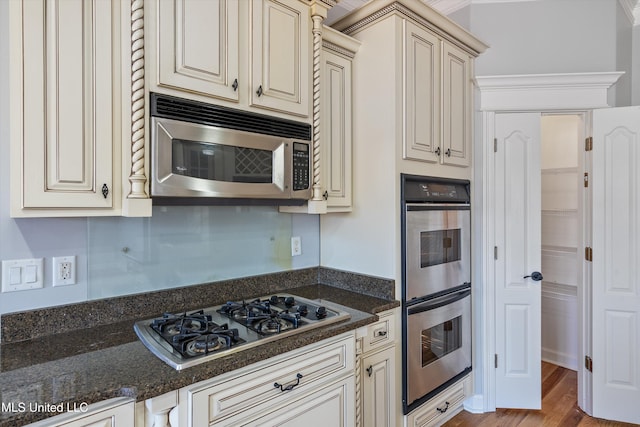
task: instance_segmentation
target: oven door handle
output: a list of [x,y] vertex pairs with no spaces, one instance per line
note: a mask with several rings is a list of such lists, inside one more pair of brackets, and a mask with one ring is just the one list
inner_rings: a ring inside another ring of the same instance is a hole
[[432,310],[441,307],[445,306],[465,298],[471,294],[471,289],[465,289],[453,293],[434,298],[412,306],[407,308],[407,314],[410,315]]

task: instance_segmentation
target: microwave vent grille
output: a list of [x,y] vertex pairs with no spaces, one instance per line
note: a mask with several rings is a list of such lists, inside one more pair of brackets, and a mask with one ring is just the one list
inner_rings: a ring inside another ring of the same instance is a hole
[[257,114],[215,105],[198,102],[160,94],[151,93],[151,116],[179,120],[224,128],[301,140],[311,141],[311,125],[294,121]]

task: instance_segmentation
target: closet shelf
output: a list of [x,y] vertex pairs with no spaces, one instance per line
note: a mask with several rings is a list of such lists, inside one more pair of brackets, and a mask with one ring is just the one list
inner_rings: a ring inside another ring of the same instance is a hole
[[544,215],[574,215],[578,213],[578,209],[572,209],[566,208],[568,209],[542,209],[541,212]]
[[564,253],[570,253],[577,254],[577,247],[571,246],[560,246],[548,245],[542,244],[541,247],[542,251],[550,251]]
[[577,167],[568,167],[566,168],[547,168],[541,169],[541,173],[544,175],[551,175],[566,174],[575,173],[579,172]]

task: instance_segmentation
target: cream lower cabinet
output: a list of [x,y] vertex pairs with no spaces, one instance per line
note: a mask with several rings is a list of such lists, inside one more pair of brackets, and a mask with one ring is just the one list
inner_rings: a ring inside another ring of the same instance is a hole
[[134,411],[135,403],[133,399],[127,398],[116,398],[82,407],[80,403],[70,404],[70,407],[65,406],[66,409],[71,411],[28,425],[31,427],[130,427],[134,425]]
[[408,414],[406,418],[406,427],[433,427],[440,426],[462,410],[465,398],[469,396],[471,392],[471,377],[467,376],[451,386],[435,397],[420,407]]
[[399,335],[397,329],[397,309],[380,314],[380,320],[367,328],[367,334],[361,338],[360,370],[361,400],[359,408],[358,425],[364,427],[390,427],[395,426],[398,413],[396,352],[396,340]]
[[355,333],[346,333],[251,365],[181,389],[174,396],[170,393],[160,398],[150,399],[147,409],[146,421],[157,418],[174,427],[224,426],[228,425],[249,426],[275,425],[284,426],[353,426],[355,421]]

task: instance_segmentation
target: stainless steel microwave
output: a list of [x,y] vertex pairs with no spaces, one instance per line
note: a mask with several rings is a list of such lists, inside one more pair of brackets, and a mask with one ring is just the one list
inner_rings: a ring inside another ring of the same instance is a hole
[[[268,204],[302,204],[311,197],[311,142],[302,138],[280,136],[261,133],[252,121],[255,116],[242,117],[248,113],[234,111],[230,116],[235,120],[225,123],[225,117],[207,118],[216,125],[185,120],[173,111],[171,119],[168,113],[153,115],[157,108],[152,108],[151,127],[151,195],[155,204],[192,204],[224,202],[229,203],[257,203],[261,200]],[[203,108],[219,108],[182,101],[197,109],[200,116]],[[281,131],[274,132],[270,127],[264,127],[265,132],[282,133]],[[265,118],[269,124],[278,119]],[[186,119],[193,120],[193,114]],[[253,131],[241,130],[245,128]]]

